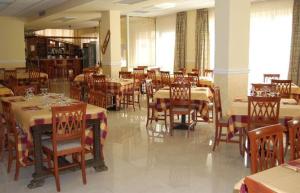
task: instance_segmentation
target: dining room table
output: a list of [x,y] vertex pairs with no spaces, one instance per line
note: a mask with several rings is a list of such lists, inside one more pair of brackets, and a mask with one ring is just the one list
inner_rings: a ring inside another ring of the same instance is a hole
[[[2,97],[1,100],[11,103],[11,107],[15,117],[17,125],[20,127],[22,132],[26,134],[26,138],[22,139],[20,146],[22,147],[19,153],[21,155],[20,159],[21,163],[28,154],[30,149],[33,148],[34,162],[34,171],[31,182],[28,185],[29,188],[35,188],[43,186],[45,179],[52,174],[48,171],[47,171],[43,165],[42,140],[45,133],[51,133],[52,127],[52,119],[51,106],[58,106],[70,105],[80,103],[80,101],[75,100],[65,97],[61,94],[51,93],[42,95],[30,96],[25,97],[21,96]],[[87,128],[85,131],[87,148],[93,149],[92,158],[85,161],[87,165],[94,167],[96,171],[102,171],[107,170],[107,166],[105,164],[102,149],[108,131],[107,122],[107,114],[106,109],[98,107],[93,105],[87,104],[86,115]],[[1,113],[2,111],[2,105],[1,107]]]
[[[236,184],[234,188],[234,192],[247,193],[253,193],[257,192],[262,193],[274,193],[272,192],[281,193],[296,193],[300,191],[300,182],[299,184],[300,177],[299,166],[294,166],[290,161],[281,165],[250,175],[240,180],[240,182]],[[294,160],[292,162],[300,164],[300,159]]]
[[9,88],[5,86],[2,84],[0,84],[0,97],[10,96],[14,95],[13,91]]
[[[193,104],[197,105],[197,109],[204,121],[208,121],[209,119],[209,109],[208,104],[212,101],[213,97],[213,95],[210,88],[208,87],[192,87],[191,90],[191,99]],[[165,109],[168,110],[168,106],[170,105],[170,87],[167,86],[160,89],[154,94],[153,98],[157,106],[161,108],[161,109]],[[182,122],[184,125],[185,120],[185,116],[182,116]]]
[[[113,96],[114,105],[113,109],[115,110],[119,110],[121,109],[121,105],[120,102],[122,99],[124,92],[125,92],[133,88],[134,84],[134,79],[114,78],[106,78],[107,88],[107,93]],[[84,94],[89,92],[88,84],[85,79],[83,74],[79,74],[81,75],[77,75],[74,79],[74,82],[79,85],[80,85],[82,89],[81,90],[83,98],[86,98]],[[90,74],[91,77],[94,74]]]
[[[232,138],[239,129],[240,128],[247,128],[248,120],[248,101],[247,97],[238,97],[231,102],[228,109],[227,116],[229,117],[228,124],[229,131],[228,135],[229,139]],[[289,121],[295,118],[299,118],[300,116],[300,104],[298,104],[297,100],[296,100],[292,98],[281,98],[280,104],[279,117],[279,121],[282,125],[287,126],[288,121]]]

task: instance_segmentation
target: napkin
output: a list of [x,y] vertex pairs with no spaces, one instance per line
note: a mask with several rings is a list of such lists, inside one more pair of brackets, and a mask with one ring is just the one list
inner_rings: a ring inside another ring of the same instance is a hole
[[35,105],[36,106],[30,106],[22,107],[22,110],[25,111],[37,111],[42,109],[42,108]]

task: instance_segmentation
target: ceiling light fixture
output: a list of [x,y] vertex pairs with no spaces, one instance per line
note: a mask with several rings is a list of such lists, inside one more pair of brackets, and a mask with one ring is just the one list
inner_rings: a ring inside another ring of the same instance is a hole
[[160,4],[154,5],[154,7],[162,9],[168,9],[176,7],[176,3],[162,3]]

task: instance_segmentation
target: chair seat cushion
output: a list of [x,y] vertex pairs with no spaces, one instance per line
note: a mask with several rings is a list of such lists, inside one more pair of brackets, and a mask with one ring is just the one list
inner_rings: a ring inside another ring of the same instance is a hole
[[[81,143],[79,139],[75,139],[77,140],[68,140],[61,142],[60,141],[57,145],[57,150],[60,151],[66,150],[68,149],[79,148],[81,147]],[[53,140],[49,139],[47,140],[46,140],[42,142],[42,146],[47,149],[52,151],[53,149],[52,141]]]
[[[189,108],[185,107],[175,107],[173,108],[172,109],[173,113],[188,114],[189,112]],[[191,109],[190,113],[191,113],[194,111]]]

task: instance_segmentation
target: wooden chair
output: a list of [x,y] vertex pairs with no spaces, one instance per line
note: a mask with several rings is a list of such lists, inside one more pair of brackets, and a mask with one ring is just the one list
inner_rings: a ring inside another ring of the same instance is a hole
[[137,87],[139,87],[139,91],[142,93],[145,93],[145,82],[146,76],[144,70],[144,68],[134,68],[133,71],[133,75],[136,81],[137,81],[135,85]]
[[244,148],[247,153],[249,153],[249,140],[247,140],[248,134],[250,131],[260,127],[262,127],[279,123],[280,98],[281,97],[266,97],[248,96],[248,122],[247,129],[243,136]]
[[119,73],[119,78],[127,79],[131,79],[132,77],[132,73],[131,72],[121,71]]
[[135,104],[137,103],[139,105],[139,109],[141,108],[140,105],[140,87],[139,80],[136,79],[136,75],[134,73],[134,80],[132,88],[128,89],[127,90],[123,92],[123,102],[120,104],[123,104],[127,109],[129,105],[132,105],[135,112]]
[[198,87],[199,83],[199,75],[195,73],[188,73],[188,78],[190,82],[190,84],[197,85]]
[[98,91],[92,90],[89,94],[88,103],[97,106],[104,108],[107,108],[108,104],[107,106],[107,99],[106,94],[102,91]]
[[[160,83],[157,79],[156,72],[155,70],[147,70],[147,78],[150,79],[151,79],[152,85],[153,88],[157,91],[160,87]],[[147,91],[146,92],[147,94]]]
[[264,83],[271,83],[271,80],[274,79],[280,79],[280,74],[263,74],[264,79]]
[[[219,145],[219,142],[234,143],[239,143],[240,153],[242,153],[242,131],[240,128],[238,134],[239,140],[230,139],[228,135],[230,132],[228,129],[228,121],[229,117],[223,116],[222,109],[221,96],[219,87],[214,87],[214,97],[215,117],[215,135],[213,147],[213,151],[215,151],[216,146]],[[223,131],[222,131],[224,127],[227,128],[227,133],[223,135]]]
[[41,77],[40,73],[40,69],[36,68],[30,68],[29,71],[29,78],[30,82],[40,82]]
[[195,68],[191,70],[193,71],[190,73],[198,74],[199,75],[200,74],[200,70]]
[[205,69],[204,72],[204,76],[207,77],[213,78],[214,71],[213,70]]
[[178,71],[183,73],[185,76],[186,72],[186,68],[179,68],[179,70]]
[[264,97],[248,96],[248,131],[252,130],[256,128],[265,126],[270,125],[277,124],[279,121],[280,100],[280,97]]
[[14,160],[16,161],[16,168],[15,173],[14,180],[18,180],[20,169],[22,167],[27,167],[32,165],[33,163],[33,159],[34,158],[30,157],[28,152],[28,158],[27,156],[22,159],[24,155],[22,155],[22,145],[26,145],[28,144],[23,144],[22,141],[26,141],[27,135],[23,134],[21,130],[21,128],[17,127],[14,115],[11,109],[11,103],[4,101],[2,101],[2,106],[3,112],[5,112],[4,116],[7,124],[8,149],[8,161],[7,172],[10,173],[12,165]]
[[300,159],[300,124],[299,120],[292,120],[288,122],[289,139],[290,147],[290,160]]
[[106,76],[104,75],[98,75],[94,74],[93,76],[92,74],[92,89],[95,90],[105,89]]
[[81,91],[81,87],[75,83],[71,83],[70,86],[70,98],[77,100],[78,100],[80,101],[82,97]]
[[160,71],[161,77],[161,83],[162,87],[166,86],[170,86],[171,82],[170,76],[170,72],[168,71]]
[[[43,143],[43,150],[47,156],[48,161],[52,160],[54,165],[53,172],[55,178],[57,191],[60,192],[60,187],[59,170],[68,168],[79,165],[82,171],[82,175],[83,183],[86,184],[85,158],[85,139],[86,117],[86,104],[82,103],[68,106],[62,106],[52,107],[52,135],[51,139]],[[81,158],[79,163],[77,159],[73,159],[73,163],[59,167],[58,162],[59,157],[63,157],[67,155],[80,155]]]
[[176,80],[180,80],[184,79],[184,72],[182,71],[177,71],[175,72],[174,73],[174,82],[178,81]]
[[283,98],[290,98],[291,94],[291,87],[292,81],[290,80],[280,80],[272,79],[271,82],[272,84],[276,85],[276,91],[281,94],[279,95]]
[[[147,117],[146,128],[148,125],[150,120],[151,124],[153,120],[158,121],[156,120],[161,120],[165,121],[165,128],[167,128],[167,111],[169,107],[167,105],[166,108],[163,108],[157,105],[157,104],[153,99],[154,95],[154,91],[152,82],[148,82],[150,83],[146,83],[146,87],[147,103]],[[155,117],[154,112],[155,114],[155,111],[159,112],[163,112],[163,115],[159,116],[160,117]]]
[[196,124],[195,117],[195,112],[191,99],[191,88],[190,84],[178,83],[172,83],[170,89],[170,132],[171,136],[173,135],[174,123],[174,115],[188,116],[187,117],[187,123],[185,123],[188,127],[188,137],[189,135],[190,129],[193,129]]
[[6,82],[10,81],[8,80],[12,78],[14,79],[17,79],[17,72],[14,68],[14,70],[6,70],[5,68],[4,75],[4,81]]
[[284,163],[283,148],[283,127],[279,124],[274,124],[276,125],[271,125],[255,129],[249,132],[250,145],[251,161],[251,172],[252,174],[271,168]]

